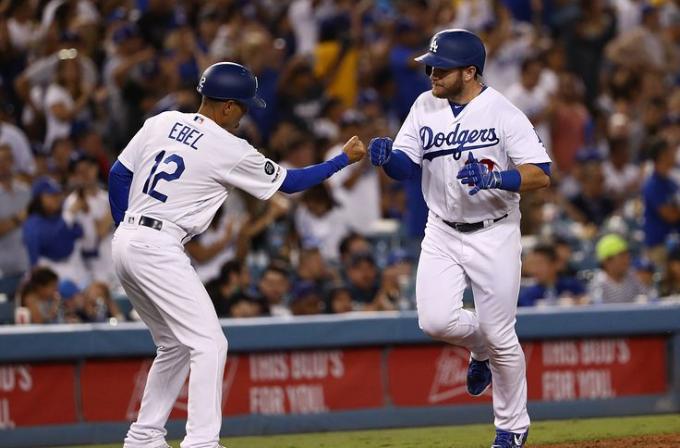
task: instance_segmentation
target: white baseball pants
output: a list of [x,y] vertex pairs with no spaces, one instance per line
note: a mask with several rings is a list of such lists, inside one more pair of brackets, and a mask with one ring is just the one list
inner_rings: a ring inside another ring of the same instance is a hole
[[[504,219],[486,228],[470,233],[461,233],[451,228],[430,212],[417,271],[416,291],[419,325],[424,332],[433,338],[467,348],[477,360],[489,359],[492,376],[493,403],[496,428],[519,433],[528,430],[530,422],[526,407],[527,393],[525,357],[515,332],[516,312],[520,281],[521,257],[520,231],[519,227],[520,213],[514,210]],[[474,296],[475,312],[463,310],[463,295],[469,279]]]
[[189,372],[188,411],[186,434],[180,448],[218,448],[221,424],[222,384],[228,345],[211,301],[185,253],[178,234],[122,222],[116,232],[112,243],[114,267],[131,302],[149,329],[157,348],[157,354],[149,372],[137,420],[131,426],[125,439],[124,448],[152,448],[165,446],[165,424]]

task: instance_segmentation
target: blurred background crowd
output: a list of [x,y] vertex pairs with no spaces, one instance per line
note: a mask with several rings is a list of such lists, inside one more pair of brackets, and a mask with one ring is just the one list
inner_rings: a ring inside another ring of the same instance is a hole
[[[240,61],[256,74],[267,109],[250,111],[239,129],[240,136],[286,167],[302,167],[336,156],[348,137],[394,136],[416,97],[431,86],[428,78],[413,58],[426,50],[432,34],[444,28],[465,28],[480,34],[488,49],[484,81],[505,95],[530,118],[553,159],[552,187],[522,196],[523,270],[520,306],[577,306],[589,304],[672,300],[680,291],[680,18],[680,1],[582,0],[0,0],[0,310],[0,322],[70,323],[135,320],[112,270],[109,252],[113,229],[106,189],[107,173],[113,161],[146,119],[165,110],[196,111],[200,99],[194,88],[203,69],[217,61]],[[325,184],[296,195],[279,195],[264,203],[235,190],[205,233],[189,242],[186,248],[221,317],[279,316],[414,308],[414,278],[427,211],[420,192],[420,179],[396,184],[365,160],[338,173]]]

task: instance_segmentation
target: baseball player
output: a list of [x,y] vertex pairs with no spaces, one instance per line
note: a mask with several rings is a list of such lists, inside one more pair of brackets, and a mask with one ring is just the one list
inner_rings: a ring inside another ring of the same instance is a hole
[[[524,355],[514,329],[520,279],[520,233],[519,192],[547,187],[550,182],[550,158],[526,116],[497,91],[480,82],[486,57],[484,45],[478,36],[461,28],[438,32],[432,39],[428,52],[415,60],[425,64],[433,89],[421,94],[414,103],[395,140],[385,137],[373,138],[368,146],[372,165],[381,166],[388,175],[397,180],[409,179],[422,167],[422,187],[429,213],[417,274],[416,290],[419,325],[431,337],[470,349],[471,356],[467,377],[467,389],[471,395],[481,395],[492,382],[496,437],[492,448],[524,447],[530,422],[526,407],[527,396]],[[476,312],[463,310],[463,292],[469,282],[473,290]]]
[[227,342],[210,299],[184,251],[183,243],[206,229],[232,188],[239,188],[260,199],[269,199],[277,190],[293,193],[316,185],[342,168],[363,158],[367,150],[355,135],[346,143],[341,154],[323,163],[301,169],[286,169],[266,158],[247,142],[232,134],[249,107],[264,108],[266,103],[257,96],[257,80],[247,68],[233,63],[218,63],[206,69],[197,88],[204,98],[197,113],[166,112],[148,119],[122,152],[111,170],[109,197],[114,221],[119,225],[114,235],[113,254],[114,267],[131,302],[149,328],[157,348],[157,355],[149,372],[137,420],[130,427],[123,446],[127,448],[166,448],[164,427],[175,401],[189,373],[188,419],[182,448],[218,448],[221,420],[223,372],[227,353]]

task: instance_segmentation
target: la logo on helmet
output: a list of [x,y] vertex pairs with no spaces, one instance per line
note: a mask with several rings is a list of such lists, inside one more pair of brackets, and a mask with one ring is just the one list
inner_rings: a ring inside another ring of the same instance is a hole
[[438,46],[437,40],[436,37],[432,39],[429,51],[433,53],[436,53]]

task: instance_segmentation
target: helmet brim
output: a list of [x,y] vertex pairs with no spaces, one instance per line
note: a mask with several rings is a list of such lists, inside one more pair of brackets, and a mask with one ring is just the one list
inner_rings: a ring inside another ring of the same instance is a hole
[[267,106],[265,100],[257,96],[254,97],[246,100],[238,100],[248,106],[249,109],[252,108],[264,109]]
[[460,67],[460,64],[454,62],[429,52],[415,58],[415,61],[419,62],[432,67],[438,68],[442,68],[447,69]]

